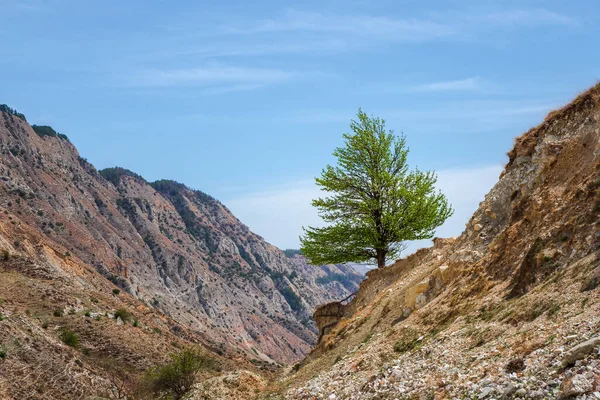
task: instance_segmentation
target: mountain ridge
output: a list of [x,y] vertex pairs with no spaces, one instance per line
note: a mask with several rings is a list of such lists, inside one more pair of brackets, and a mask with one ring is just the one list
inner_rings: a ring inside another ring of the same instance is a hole
[[[99,171],[79,154],[75,146],[63,135],[37,132],[14,110],[3,108],[0,113],[0,205],[4,211],[0,216],[1,246],[8,256],[1,266],[6,276],[18,283],[6,293],[34,284],[43,291],[45,286],[64,285],[65,293],[77,293],[76,298],[56,297],[54,307],[75,312],[56,322],[56,328],[74,318],[72,329],[83,329],[79,324],[83,305],[98,307],[81,297],[88,287],[90,291],[101,290],[106,298],[106,306],[124,301],[158,320],[183,341],[191,340],[229,359],[249,359],[259,367],[268,368],[298,359],[308,352],[316,340],[316,329],[310,317],[312,311],[319,303],[347,296],[349,290],[336,280],[321,285],[315,280],[334,274],[360,276],[344,266],[302,267],[240,222],[222,203],[208,195],[171,180],[161,180],[151,183],[132,171],[116,168]],[[17,303],[5,295],[3,312],[39,325],[46,319],[55,320],[49,305],[35,303],[39,317],[21,316],[26,298]],[[48,332],[38,338],[46,344]],[[9,354],[8,363],[20,353]],[[4,309],[12,303],[14,310]]]

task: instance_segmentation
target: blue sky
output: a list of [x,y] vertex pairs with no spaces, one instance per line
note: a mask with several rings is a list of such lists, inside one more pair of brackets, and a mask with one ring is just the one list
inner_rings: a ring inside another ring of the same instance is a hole
[[411,151],[411,164],[440,172],[440,185],[457,207],[457,215],[439,232],[441,236],[458,234],[497,176],[515,137],[540,121],[549,110],[565,103],[600,78],[600,53],[598,49],[600,6],[596,1],[351,1],[175,1],[0,1],[0,70],[2,78],[0,100],[26,114],[30,122],[50,125],[69,136],[82,154],[99,168],[117,165],[132,169],[148,179],[172,178],[215,196],[229,206],[239,218],[272,243],[282,247],[295,247],[302,225],[319,223],[308,203],[318,193],[310,181],[331,159],[331,154],[358,108],[387,119],[389,127],[406,134]]

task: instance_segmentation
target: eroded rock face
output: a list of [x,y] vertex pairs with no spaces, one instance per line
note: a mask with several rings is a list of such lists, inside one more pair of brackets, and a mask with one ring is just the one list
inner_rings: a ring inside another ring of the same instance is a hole
[[[341,266],[311,267],[300,259],[292,259],[251,231],[222,204],[210,196],[173,181],[146,182],[142,177],[124,169],[113,169],[100,173],[78,153],[74,146],[63,137],[39,137],[23,119],[0,112],[0,203],[6,212],[0,219],[2,249],[33,258],[49,257],[40,253],[39,248],[48,248],[59,257],[75,257],[128,293],[170,316],[182,325],[203,335],[219,349],[232,348],[246,355],[268,361],[293,361],[308,352],[316,340],[316,328],[310,317],[316,305],[347,296],[354,287],[339,281],[360,282],[360,274]],[[56,273],[62,273],[58,262]],[[85,286],[83,278],[78,284]]]

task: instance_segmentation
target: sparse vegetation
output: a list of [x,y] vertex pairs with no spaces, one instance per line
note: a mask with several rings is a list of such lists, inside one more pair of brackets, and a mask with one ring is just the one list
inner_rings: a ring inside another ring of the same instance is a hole
[[54,318],[55,317],[62,317],[63,313],[63,310],[61,309],[57,309],[53,311]]
[[58,137],[64,140],[69,140],[67,136],[63,134],[56,132],[52,127],[44,125],[35,125],[35,124],[31,126],[34,131],[41,137]]
[[201,354],[197,350],[189,348],[173,355],[171,361],[164,365],[152,368],[146,375],[144,379],[144,384],[145,388],[159,398],[167,398],[180,399],[190,390],[195,382],[197,373],[203,370],[213,369],[215,366],[215,360]]
[[405,328],[401,333],[401,337],[394,345],[394,351],[398,353],[406,352],[416,348],[419,342],[419,336],[417,331],[411,328]]
[[143,177],[127,169],[120,167],[113,167],[109,168],[106,168],[98,171],[99,174],[115,186],[119,186],[121,177],[126,176],[132,177],[141,182],[147,182]]
[[116,288],[112,290],[112,293],[115,295],[119,295],[120,293],[120,289],[116,289]]
[[7,354],[6,348],[5,347],[0,345],[0,359],[2,359],[2,360],[6,358]]
[[296,255],[300,255],[302,254],[301,250],[297,249],[287,249],[283,250],[284,254],[288,257],[292,257]]
[[22,120],[26,121],[26,119],[25,115],[12,108],[5,104],[0,104],[0,112],[4,112],[22,119]]
[[288,286],[287,286],[280,290],[280,291],[283,296],[288,304],[293,311],[300,311],[304,309],[301,298]]
[[125,323],[132,319],[132,314],[128,311],[125,309],[121,308],[115,311],[114,318],[117,319],[119,318]]
[[63,328],[60,332],[60,339],[67,345],[71,347],[77,348],[79,344],[79,338],[77,334],[73,331],[67,328]]

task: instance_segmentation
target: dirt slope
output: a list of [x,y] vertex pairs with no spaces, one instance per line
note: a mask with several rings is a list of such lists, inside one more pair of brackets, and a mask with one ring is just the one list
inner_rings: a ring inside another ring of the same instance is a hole
[[[561,110],[551,113],[542,124],[519,137],[509,154],[509,161],[498,182],[486,196],[460,236],[452,239],[437,240],[432,248],[425,249],[382,270],[370,271],[355,299],[341,309],[339,322],[331,327],[312,353],[280,382],[288,399],[495,398],[556,398],[600,396],[600,368],[598,351],[600,328],[600,189],[600,85],[596,85]],[[575,345],[594,339],[585,346],[571,350]]]

